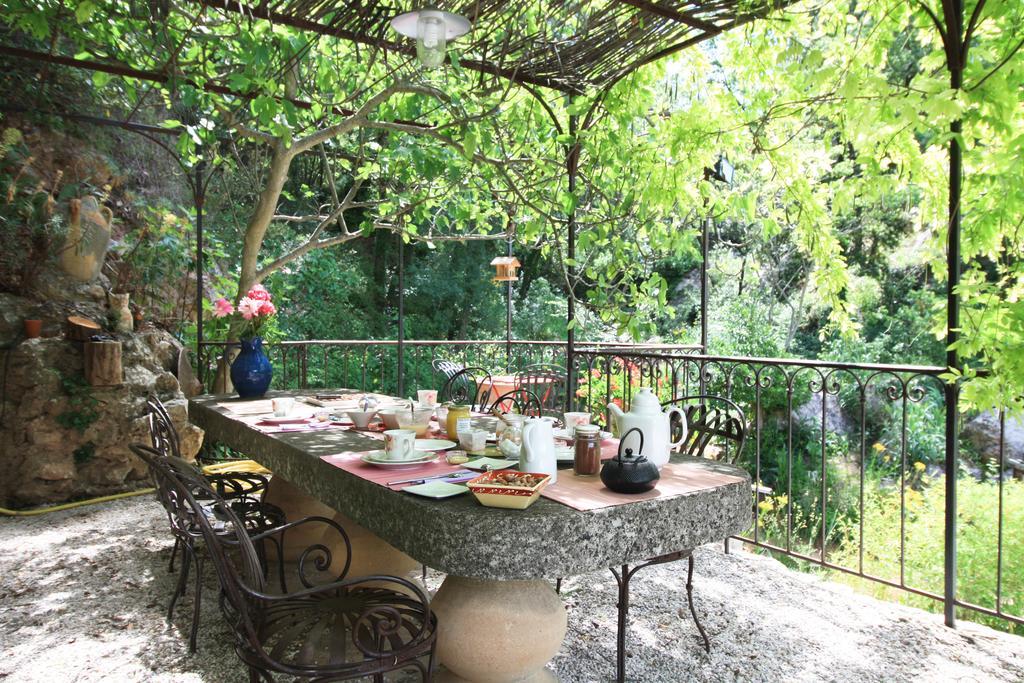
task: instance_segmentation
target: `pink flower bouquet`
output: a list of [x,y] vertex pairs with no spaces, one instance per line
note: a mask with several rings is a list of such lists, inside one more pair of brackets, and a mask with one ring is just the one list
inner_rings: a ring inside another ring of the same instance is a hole
[[268,290],[260,284],[256,284],[238,301],[237,308],[224,298],[220,298],[213,303],[213,316],[219,318],[234,316],[233,325],[237,324],[239,339],[249,339],[260,336],[263,328],[270,318],[277,312]]

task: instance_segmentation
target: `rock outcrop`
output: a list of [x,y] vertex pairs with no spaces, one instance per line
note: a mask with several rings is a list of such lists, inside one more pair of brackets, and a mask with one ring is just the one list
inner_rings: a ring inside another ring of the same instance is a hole
[[117,492],[149,485],[144,465],[128,450],[129,443],[149,441],[143,403],[151,392],[164,401],[182,437],[183,456],[193,460],[202,443],[203,431],[187,423],[187,404],[174,374],[181,345],[168,333],[155,327],[121,335],[124,383],[116,387],[92,387],[84,382],[82,344],[65,340],[59,329],[64,314],[73,311],[102,321],[104,289],[97,285],[82,285],[64,291],[76,297],[60,302],[36,303],[4,294],[0,307],[19,312],[31,310],[35,316],[44,318],[44,337],[18,341],[21,321],[16,314],[0,319],[0,338],[6,343],[0,363],[2,395],[0,411],[0,506],[13,507],[50,503]]
[[963,427],[962,434],[974,447],[983,461],[998,462],[1000,457],[1000,442],[1002,433],[1004,465],[1012,470],[1019,477],[1024,476],[1024,419],[1017,417],[1008,417],[1001,431],[999,415],[995,412],[987,411],[979,414],[967,422]]

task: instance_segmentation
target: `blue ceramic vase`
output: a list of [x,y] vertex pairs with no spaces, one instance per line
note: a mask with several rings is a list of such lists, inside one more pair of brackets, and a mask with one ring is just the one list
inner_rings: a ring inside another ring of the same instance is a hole
[[253,398],[263,396],[269,388],[272,379],[273,371],[270,361],[263,349],[262,340],[259,336],[249,339],[244,339],[240,341],[241,351],[231,365],[230,374],[233,385],[241,398]]

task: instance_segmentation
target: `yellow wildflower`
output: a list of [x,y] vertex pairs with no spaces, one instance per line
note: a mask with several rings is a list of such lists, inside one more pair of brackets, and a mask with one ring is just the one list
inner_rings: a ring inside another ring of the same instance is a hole
[[880,453],[886,450],[886,446],[879,442],[875,442],[872,447],[875,451]]
[[924,472],[926,468],[926,465],[922,462],[918,461],[913,464],[914,469],[918,471],[919,472]]

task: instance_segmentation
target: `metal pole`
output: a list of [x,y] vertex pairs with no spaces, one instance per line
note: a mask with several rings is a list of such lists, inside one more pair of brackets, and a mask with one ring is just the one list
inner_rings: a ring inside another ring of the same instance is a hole
[[[574,285],[576,270],[575,266],[576,208],[574,202],[567,216],[567,257],[569,261],[567,268],[567,276],[569,289],[568,296],[566,364],[567,377],[566,410],[572,410],[572,398],[575,393],[574,350],[575,344],[575,308]],[[576,187],[579,153],[579,145],[575,138],[577,131],[577,115],[569,115],[568,130],[574,141],[568,150],[566,163],[567,167],[568,189],[569,193],[574,195]]]
[[405,335],[404,324],[404,244],[403,233],[398,233],[398,321],[397,344],[397,393],[399,397],[403,397],[405,393],[404,370]]
[[[709,236],[712,226],[712,218],[709,214],[703,222],[701,241],[701,251],[702,259],[700,271],[700,337],[701,351],[703,355],[708,355],[708,291],[709,287],[708,274],[709,242]],[[706,393],[704,368],[701,366],[699,377],[699,391],[702,396]]]
[[202,361],[204,281],[204,262],[203,255],[204,243],[203,210],[205,198],[205,187],[204,182],[205,160],[201,158],[195,168],[193,195],[196,212],[196,332],[196,359],[202,373],[205,366]]
[[709,214],[703,223],[701,241],[701,249],[702,261],[700,271],[700,317],[701,321],[700,338],[702,353],[708,354],[708,322],[707,318],[708,302],[708,270],[709,236],[712,226],[712,219]]
[[[512,310],[511,306],[512,292],[512,281],[506,282],[506,371],[511,372],[512,370],[511,364],[512,342]],[[507,244],[507,256],[512,257],[513,253],[513,241],[510,233]]]
[[[944,617],[946,626],[955,627],[956,612],[957,546],[957,489],[959,428],[957,404],[959,388],[955,380],[945,384],[945,469],[945,498]],[[963,123],[959,119],[952,122],[950,128],[952,135],[949,144],[949,191],[947,249],[947,321],[946,326],[947,366],[951,369],[960,370],[959,354],[954,346],[958,339],[960,326],[959,299],[955,290],[959,282],[961,271],[960,238],[961,218],[960,207],[962,187],[962,152],[959,141]],[[963,0],[950,0],[944,2],[947,40],[953,42],[946,47],[951,89],[960,90],[963,83],[964,46],[962,37],[963,11]]]

